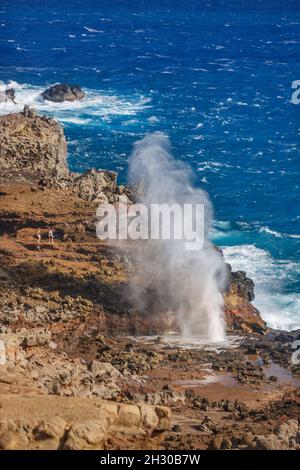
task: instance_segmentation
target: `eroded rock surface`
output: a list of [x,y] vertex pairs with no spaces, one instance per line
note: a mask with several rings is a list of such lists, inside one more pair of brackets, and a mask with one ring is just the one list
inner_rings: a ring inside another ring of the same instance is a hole
[[85,399],[33,396],[26,398],[14,396],[4,397],[0,395],[2,407],[0,411],[0,449],[7,450],[29,449],[40,450],[53,450],[57,449],[74,450],[82,450],[105,449],[109,440],[125,439],[129,436],[136,440],[150,440],[153,433],[162,433],[168,430],[170,426],[170,412],[167,408],[158,406],[154,407],[150,406],[119,404],[98,399]]
[[67,149],[66,140],[61,125],[51,118],[38,116],[33,110],[28,110],[26,107],[23,113],[14,113],[7,115],[0,116],[0,170],[10,173],[23,179],[27,176],[31,178],[34,176],[41,178],[45,176],[49,176],[55,178],[62,178],[67,177],[69,173],[66,159]]
[[0,181],[38,183],[38,188],[42,190],[49,188],[68,190],[84,200],[96,202],[118,202],[125,198],[133,199],[133,193],[125,186],[117,186],[117,173],[113,171],[91,169],[82,174],[70,173],[67,162],[67,145],[62,126],[52,118],[45,116],[39,116],[34,109],[25,106],[23,112],[0,116]]
[[254,288],[254,282],[250,279],[249,279],[244,271],[232,272],[231,268],[228,264],[229,277],[228,287],[225,293],[225,316],[229,329],[233,331],[238,331],[246,333],[250,333],[254,331],[261,333],[266,330],[266,325],[259,312],[251,303],[255,299]]

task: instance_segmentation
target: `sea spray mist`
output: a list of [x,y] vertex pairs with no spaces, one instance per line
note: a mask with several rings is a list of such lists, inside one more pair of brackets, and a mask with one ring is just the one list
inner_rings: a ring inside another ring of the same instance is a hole
[[152,301],[160,310],[171,311],[175,313],[177,322],[184,336],[202,335],[210,341],[215,342],[224,341],[225,333],[223,314],[223,297],[222,293],[226,280],[226,267],[221,254],[210,241],[208,236],[213,218],[213,208],[207,193],[193,185],[193,174],[189,165],[173,158],[168,137],[160,132],[147,135],[143,140],[137,142],[129,161],[129,181],[133,184],[141,184],[142,190],[138,199],[147,206],[154,204],[202,204],[204,208],[203,226],[201,230],[204,235],[204,242],[201,249],[191,251],[187,250],[185,240],[157,240],[149,239],[137,244],[134,257],[138,273],[138,277],[131,289],[132,297],[139,307],[147,310],[146,297],[142,289],[135,289],[136,282],[153,295]]

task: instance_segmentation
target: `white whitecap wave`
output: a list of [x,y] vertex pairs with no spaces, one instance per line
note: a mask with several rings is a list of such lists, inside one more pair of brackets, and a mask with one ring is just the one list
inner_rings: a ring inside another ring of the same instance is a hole
[[197,172],[202,172],[208,170],[214,172],[218,172],[223,168],[227,169],[240,168],[239,166],[235,166],[227,163],[226,162],[206,161],[200,161],[202,162],[198,162],[197,167],[198,165]]
[[300,235],[296,234],[291,234],[283,233],[273,230],[268,227],[262,226],[259,230],[260,233],[265,233],[269,235],[273,236],[277,238],[286,238],[299,239],[300,237]]
[[230,221],[227,221],[217,220],[213,222],[213,224],[214,228],[222,230],[227,230],[231,228],[231,224]]
[[230,263],[233,269],[246,271],[248,276],[255,282],[255,293],[256,297],[253,303],[259,310],[262,316],[269,326],[273,328],[289,330],[300,328],[300,293],[287,293],[282,291],[282,286],[287,285],[300,274],[300,264],[287,260],[275,260],[268,251],[258,248],[254,245],[239,245],[231,247],[227,246],[222,248],[226,262]]
[[69,117],[65,116],[64,118],[63,115],[60,119],[63,123],[67,123],[81,125],[87,125],[91,123],[93,121],[90,119],[86,119],[74,116],[75,117]]
[[0,103],[0,115],[14,112],[18,112],[22,110],[25,104],[35,108],[38,112],[52,115],[57,119],[63,122],[69,123],[90,125],[91,124],[97,125],[103,119],[110,116],[132,116],[137,114],[145,109],[149,108],[150,98],[142,96],[130,98],[120,97],[101,92],[97,90],[85,89],[86,97],[81,101],[57,103],[45,100],[41,97],[41,93],[47,88],[47,84],[43,87],[29,84],[20,84],[16,82],[9,82],[7,85],[0,81],[0,91],[4,91],[8,87],[14,88],[16,93],[16,100],[17,104],[10,102]]
[[102,33],[105,31],[101,30],[100,30],[93,28],[85,26],[84,25],[84,29],[89,32],[92,33]]
[[260,233],[266,233],[266,234],[275,236],[277,238],[282,238],[283,235],[280,233],[274,230],[272,230],[267,227],[261,227],[259,230]]

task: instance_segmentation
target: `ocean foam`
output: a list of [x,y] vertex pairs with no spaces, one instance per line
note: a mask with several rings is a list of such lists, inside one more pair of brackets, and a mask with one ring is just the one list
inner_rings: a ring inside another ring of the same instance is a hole
[[[25,104],[35,108],[38,112],[49,114],[53,116],[60,121],[74,124],[95,125],[99,125],[103,117],[119,115],[133,116],[148,108],[151,100],[150,98],[142,96],[138,96],[129,100],[129,99],[112,95],[89,89],[85,89],[86,97],[84,100],[80,101],[57,103],[41,99],[41,93],[47,88],[47,84],[43,87],[26,84],[20,84],[16,82],[9,82],[7,85],[0,81],[0,91],[4,91],[7,88],[14,88],[16,92],[16,100],[17,104],[10,102],[0,104],[0,115],[9,113],[22,111]],[[73,115],[76,111],[76,116]]]

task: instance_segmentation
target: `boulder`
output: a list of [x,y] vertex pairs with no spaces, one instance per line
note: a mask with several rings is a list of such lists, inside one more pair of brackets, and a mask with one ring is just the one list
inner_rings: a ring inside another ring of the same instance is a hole
[[97,170],[93,168],[78,176],[74,178],[73,188],[79,197],[88,201],[95,201],[108,202],[109,198],[106,195],[110,196],[116,192],[117,186],[117,173],[113,171],[101,170]]
[[253,441],[252,446],[255,450],[283,450],[287,448],[282,444],[282,443],[280,439],[274,434],[268,434],[267,436],[261,435],[257,435],[255,436]]
[[145,429],[151,431],[157,427],[159,423],[159,419],[157,414],[154,409],[153,406],[147,405],[142,405],[141,408],[141,412],[142,424]]
[[9,431],[1,436],[0,437],[0,449],[5,450],[14,450],[17,445],[17,437],[15,433],[11,431]]
[[103,363],[95,360],[90,364],[89,368],[92,373],[93,376],[96,381],[101,380],[113,379],[117,378],[121,376],[121,374],[114,366],[109,363]]
[[170,429],[171,419],[171,411],[168,407],[162,406],[155,406],[155,411],[159,419],[159,423],[156,429],[156,430],[161,431],[169,430]]
[[113,171],[103,170],[96,170],[95,168],[91,168],[84,173],[76,176],[73,181],[73,188],[79,196],[83,199],[91,201],[96,200],[103,197],[103,193],[108,192],[112,192],[116,191],[117,185],[117,173]]
[[38,439],[52,438],[53,439],[61,439],[63,436],[67,427],[66,421],[62,418],[58,416],[55,416],[42,421],[36,429],[35,432],[35,438]]
[[138,405],[132,405],[122,404],[119,411],[118,420],[118,426],[122,426],[128,430],[129,429],[137,429],[139,426],[141,422],[141,411]]
[[102,448],[102,443],[106,436],[107,432],[107,425],[105,421],[88,420],[85,422],[79,423],[72,426],[68,433],[66,441],[64,445],[64,449],[71,450],[79,450],[90,449],[94,447]]
[[208,449],[211,450],[220,450],[222,446],[223,440],[223,436],[220,434],[218,434],[218,435],[212,438],[209,444]]
[[81,100],[85,97],[85,94],[78,85],[60,84],[56,84],[47,89],[42,93],[42,97],[46,100],[56,102],[72,101]]
[[12,419],[0,419],[0,450],[12,450],[17,449],[26,448],[28,444],[28,439],[26,429],[28,429],[32,426],[29,422],[25,424],[22,419],[10,420]]
[[1,354],[1,361],[0,365],[6,365],[15,367],[16,366],[24,367],[27,362],[25,356],[24,351],[21,346],[22,341],[24,340],[24,336],[17,333],[8,332],[6,333],[0,334]]
[[16,104],[15,97],[15,90],[12,88],[10,88],[5,91],[5,95],[7,99],[7,101],[10,101]]
[[121,373],[113,366],[109,363],[102,363],[98,361],[94,361],[90,364],[89,368],[92,374],[94,382],[94,386],[92,390],[93,396],[98,396],[102,398],[109,399],[113,399],[117,396],[120,391],[120,387],[118,386],[117,379],[121,378]]
[[[39,357],[31,356],[28,362],[28,370],[34,378],[38,385],[51,395],[70,396],[75,396],[86,397],[91,396],[94,384],[94,381],[91,373],[80,359],[69,360],[62,354],[59,355],[49,351],[48,355],[41,360]],[[38,362],[44,365],[40,368],[36,368],[36,363]]]
[[286,444],[288,444],[290,439],[295,438],[297,438],[296,437],[298,433],[298,421],[296,420],[290,420],[280,425],[275,429],[275,433],[279,439],[280,439]]
[[16,104],[15,97],[15,90],[12,88],[8,88],[10,89],[5,90],[5,92],[0,92],[0,103],[12,102],[15,104]]

